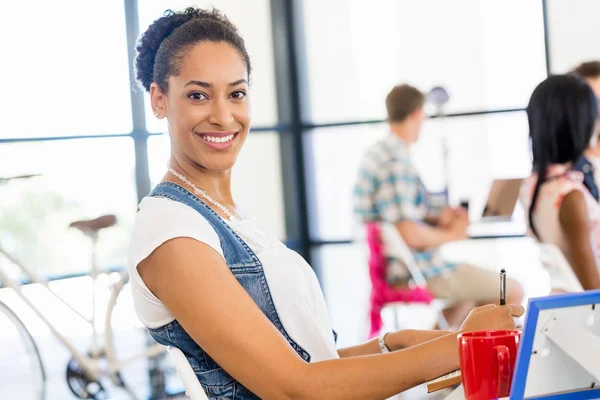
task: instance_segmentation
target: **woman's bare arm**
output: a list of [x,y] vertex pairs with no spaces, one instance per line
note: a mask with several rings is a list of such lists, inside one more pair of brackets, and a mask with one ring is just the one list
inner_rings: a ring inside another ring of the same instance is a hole
[[[190,238],[176,238],[163,244],[138,266],[141,277],[149,288],[166,306],[192,338],[227,372],[262,399],[383,399],[458,368],[458,360],[456,334],[447,335],[407,349],[387,354],[353,357],[308,363],[301,359],[237,281],[219,254],[207,245]],[[510,328],[512,323],[510,315],[522,313],[520,308],[498,308],[480,311],[471,321],[472,329],[490,328]]]
[[[392,351],[396,351],[417,345],[452,333],[451,331],[433,330],[401,330],[403,331],[392,332],[388,333],[385,337],[386,346]],[[355,346],[339,349],[338,353],[340,357],[351,357],[382,353],[378,343],[378,339],[373,339],[365,343]]]
[[564,231],[569,249],[569,256],[571,265],[580,282],[585,290],[596,289],[600,289],[600,273],[599,275],[596,255],[592,246],[592,239],[590,236],[589,217],[584,195],[579,191],[575,190],[568,193],[563,200],[559,212],[559,218],[561,226]]

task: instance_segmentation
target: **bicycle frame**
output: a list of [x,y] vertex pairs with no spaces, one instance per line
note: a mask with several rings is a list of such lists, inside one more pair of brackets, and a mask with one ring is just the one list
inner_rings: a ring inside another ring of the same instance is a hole
[[78,350],[35,305],[22,291],[22,284],[11,278],[5,270],[0,266],[0,278],[5,286],[11,288],[47,326],[52,333],[69,351],[82,368],[89,379],[97,381],[103,376],[108,375],[115,383],[119,384],[117,374],[122,367],[142,357],[152,357],[166,351],[165,347],[157,343],[151,346],[145,351],[121,361],[116,360],[112,337],[111,324],[112,311],[115,305],[119,292],[128,281],[128,276],[126,272],[122,273],[121,278],[113,287],[105,318],[105,347],[108,363],[108,367],[104,370],[100,369],[96,360],[99,356],[98,338],[99,334],[96,324],[96,305],[95,301],[96,295],[95,291],[96,283],[99,273],[95,260],[95,246],[98,235],[92,235],[92,267],[91,274],[93,289],[92,294],[93,298],[92,303],[93,309],[91,319],[85,316],[49,287],[48,281],[41,278],[34,272],[0,246],[0,254],[7,258],[10,262],[18,267],[31,281],[44,287],[56,298],[92,327],[92,333],[91,356],[87,356]]

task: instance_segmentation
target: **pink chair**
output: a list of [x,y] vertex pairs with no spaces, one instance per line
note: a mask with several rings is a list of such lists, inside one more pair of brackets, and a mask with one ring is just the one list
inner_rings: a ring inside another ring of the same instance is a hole
[[[375,337],[380,333],[383,323],[381,312],[384,307],[393,303],[408,304],[413,303],[432,304],[434,298],[428,290],[425,281],[410,252],[398,232],[394,245],[401,247],[406,247],[403,259],[416,285],[400,289],[389,286],[385,278],[386,274],[386,256],[380,223],[375,222],[365,224],[366,232],[366,239],[369,250],[369,258],[368,262],[370,279],[372,284],[372,289],[370,301],[370,329],[369,338]],[[447,329],[448,324],[439,310],[438,325],[443,329]]]

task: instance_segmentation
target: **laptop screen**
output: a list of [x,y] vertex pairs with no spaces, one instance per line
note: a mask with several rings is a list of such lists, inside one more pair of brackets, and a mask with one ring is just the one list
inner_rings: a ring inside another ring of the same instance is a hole
[[493,181],[486,203],[482,217],[502,217],[508,219],[512,217],[518,198],[523,179],[519,178],[520,179],[498,179]]

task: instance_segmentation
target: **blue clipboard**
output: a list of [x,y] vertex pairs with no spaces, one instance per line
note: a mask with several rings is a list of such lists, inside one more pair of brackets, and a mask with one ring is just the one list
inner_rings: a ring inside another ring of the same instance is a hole
[[[534,343],[534,340],[539,333],[541,327],[538,327],[541,312],[545,310],[559,309],[590,305],[590,310],[594,310],[594,305],[600,309],[600,290],[596,290],[579,293],[571,293],[530,299],[523,331],[521,337],[521,341],[519,351],[517,357],[511,390],[510,399],[524,399],[530,366]],[[573,391],[548,394],[549,395],[537,395],[531,398],[540,399],[600,399],[600,385],[586,387],[573,388]],[[600,354],[598,354],[598,361],[600,364]],[[546,378],[551,381],[552,377],[543,377]]]

